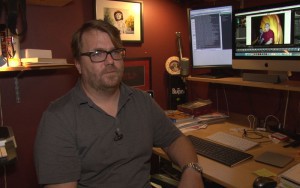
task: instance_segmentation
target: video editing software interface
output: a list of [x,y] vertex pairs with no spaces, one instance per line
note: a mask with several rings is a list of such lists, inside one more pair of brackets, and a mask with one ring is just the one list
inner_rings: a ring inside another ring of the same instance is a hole
[[189,10],[190,33],[193,65],[193,67],[210,66],[217,66],[224,65],[231,66],[232,62],[232,6],[224,6],[222,7],[214,7],[198,9]]
[[235,57],[248,58],[257,58],[261,59],[268,58],[277,58],[279,59],[300,57],[300,3],[297,5],[286,5],[282,7],[273,7],[261,9],[253,9],[237,11],[234,15],[233,23],[235,28],[234,48],[233,51]]

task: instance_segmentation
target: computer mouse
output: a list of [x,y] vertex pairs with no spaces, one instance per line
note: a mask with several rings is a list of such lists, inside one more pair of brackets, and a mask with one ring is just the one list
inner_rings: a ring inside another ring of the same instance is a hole
[[260,176],[256,178],[253,183],[253,188],[276,188],[277,184],[277,182],[276,181],[269,177],[266,177]]

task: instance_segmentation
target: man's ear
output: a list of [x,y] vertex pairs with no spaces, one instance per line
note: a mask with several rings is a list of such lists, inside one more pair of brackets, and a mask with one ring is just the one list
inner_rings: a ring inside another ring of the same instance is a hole
[[81,73],[81,65],[79,61],[77,60],[75,60],[75,65],[79,73],[80,75]]

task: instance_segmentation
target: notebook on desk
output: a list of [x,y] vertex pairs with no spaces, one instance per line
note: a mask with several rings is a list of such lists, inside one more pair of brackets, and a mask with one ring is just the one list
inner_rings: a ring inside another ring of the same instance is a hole
[[278,167],[282,168],[286,166],[286,165],[294,160],[294,159],[295,158],[288,156],[273,152],[265,152],[255,158],[255,161],[267,164]]

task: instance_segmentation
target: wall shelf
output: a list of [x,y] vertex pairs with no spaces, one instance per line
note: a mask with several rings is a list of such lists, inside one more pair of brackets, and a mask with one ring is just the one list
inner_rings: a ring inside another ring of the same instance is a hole
[[74,64],[65,64],[59,65],[55,64],[55,65],[50,64],[47,64],[43,65],[33,66],[27,67],[23,66],[15,67],[0,67],[0,72],[11,72],[24,71],[37,70],[54,69],[63,69],[70,68],[74,67]]
[[300,81],[288,81],[281,83],[277,84],[260,82],[247,81],[243,81],[242,78],[238,77],[217,78],[215,79],[209,78],[205,78],[189,76],[185,79],[189,81],[194,81],[212,83],[223,84],[232,85],[243,86],[260,88],[271,89],[279,90],[294,91],[300,92]]

